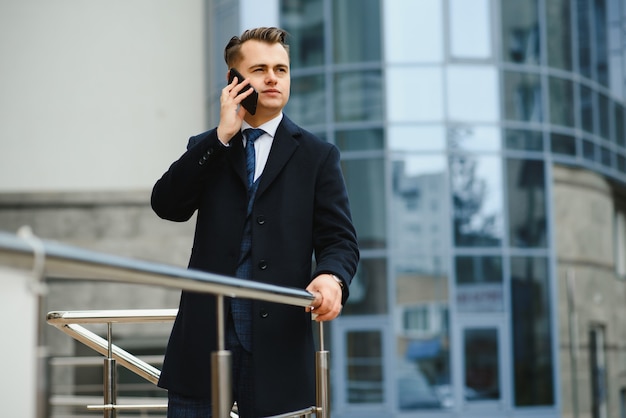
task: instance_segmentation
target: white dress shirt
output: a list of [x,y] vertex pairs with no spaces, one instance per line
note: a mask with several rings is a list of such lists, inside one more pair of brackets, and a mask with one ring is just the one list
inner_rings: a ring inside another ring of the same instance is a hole
[[[258,179],[262,173],[267,162],[275,134],[278,127],[283,117],[282,111],[277,117],[257,127],[256,128],[262,129],[266,132],[254,141],[255,153],[255,167],[254,182]],[[244,121],[242,125],[242,132],[249,128],[255,128],[250,125]],[[244,135],[243,141],[244,149],[246,145],[246,140]]]

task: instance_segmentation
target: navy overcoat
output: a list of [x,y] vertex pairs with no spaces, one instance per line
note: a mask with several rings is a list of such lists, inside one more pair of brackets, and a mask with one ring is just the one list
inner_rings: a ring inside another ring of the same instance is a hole
[[[303,289],[320,273],[334,273],[349,284],[356,271],[359,255],[355,231],[352,223],[347,193],[340,166],[340,156],[337,148],[299,127],[284,116],[276,132],[268,160],[260,180],[252,213],[252,249],[253,281]],[[160,218],[182,222],[197,214],[195,234],[188,268],[230,276],[235,275],[246,214],[247,197],[244,150],[240,133],[231,140],[229,148],[221,145],[214,129],[190,139],[187,150],[154,185],[151,202],[153,209]],[[258,416],[274,415],[315,405],[314,352],[311,317],[303,308],[256,301],[253,305],[252,343],[257,411]],[[178,314],[168,344],[159,386],[183,395],[203,397],[211,396],[211,352],[217,349],[215,296],[182,291]],[[348,295],[347,289],[344,293],[344,302]]]

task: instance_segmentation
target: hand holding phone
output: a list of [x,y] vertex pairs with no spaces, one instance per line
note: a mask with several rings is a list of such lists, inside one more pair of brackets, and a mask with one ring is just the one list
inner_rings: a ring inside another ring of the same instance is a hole
[[[238,95],[250,89],[254,90],[250,95],[243,99],[241,105],[246,109],[249,114],[254,115],[256,112],[258,97],[258,92],[249,84],[239,92]],[[237,83],[243,82],[244,78],[235,68],[230,68],[229,73],[229,84],[233,82],[234,77],[237,77]]]

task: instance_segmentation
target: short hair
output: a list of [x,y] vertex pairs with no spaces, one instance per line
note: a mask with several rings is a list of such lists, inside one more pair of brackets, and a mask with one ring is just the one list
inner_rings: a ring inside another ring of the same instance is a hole
[[285,30],[275,27],[258,27],[260,28],[249,29],[243,32],[241,36],[233,36],[225,47],[224,54],[224,58],[227,65],[230,68],[242,59],[241,49],[241,45],[248,40],[255,40],[271,44],[278,43],[282,45],[289,55],[289,46],[284,42],[288,34]]

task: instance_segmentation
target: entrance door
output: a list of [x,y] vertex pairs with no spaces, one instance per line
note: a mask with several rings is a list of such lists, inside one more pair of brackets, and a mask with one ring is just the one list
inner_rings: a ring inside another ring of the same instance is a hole
[[459,370],[457,384],[457,394],[456,398],[464,411],[502,411],[504,407],[504,401],[507,397],[509,385],[504,376],[505,354],[504,321],[500,315],[467,315],[463,318],[460,318],[457,330],[457,355]]

